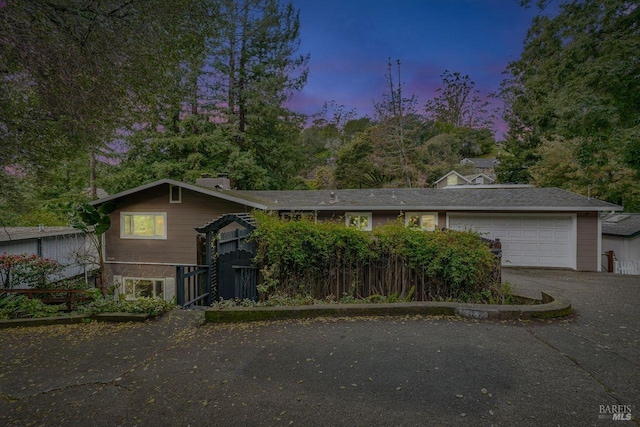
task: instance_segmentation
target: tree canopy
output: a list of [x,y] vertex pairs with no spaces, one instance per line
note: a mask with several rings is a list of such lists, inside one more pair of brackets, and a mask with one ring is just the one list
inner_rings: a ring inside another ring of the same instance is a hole
[[558,186],[625,205],[629,209],[640,209],[637,187],[640,170],[640,121],[638,113],[640,102],[640,10],[634,2],[622,0],[561,0],[551,8],[543,1],[539,14],[534,20],[528,32],[521,57],[508,65],[509,78],[503,83],[501,92],[506,105],[505,119],[510,126],[505,145],[507,152],[497,170],[498,178],[504,182],[532,182],[542,185],[553,182]]

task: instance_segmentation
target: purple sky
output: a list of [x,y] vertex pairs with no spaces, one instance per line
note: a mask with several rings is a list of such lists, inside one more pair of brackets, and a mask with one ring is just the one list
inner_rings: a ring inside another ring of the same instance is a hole
[[[526,32],[537,9],[523,9],[516,0],[293,0],[294,7],[300,9],[301,31],[301,53],[311,53],[309,78],[305,88],[294,96],[289,105],[292,109],[308,114],[317,113],[325,101],[335,100],[339,104],[355,109],[359,116],[373,116],[372,99],[380,100],[385,88],[385,72],[388,58],[400,59],[404,93],[417,95],[420,110],[442,82],[440,74],[445,70],[469,75],[483,96],[497,90],[508,62],[519,58]],[[500,137],[505,127],[503,123],[496,123],[497,136]]]

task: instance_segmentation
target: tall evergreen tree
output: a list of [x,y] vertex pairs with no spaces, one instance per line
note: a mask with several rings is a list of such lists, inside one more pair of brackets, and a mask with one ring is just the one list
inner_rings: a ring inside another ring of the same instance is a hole
[[[548,2],[541,2],[542,8],[529,29],[521,58],[509,64],[510,78],[503,83],[502,94],[506,105],[505,118],[509,126],[506,142],[507,155],[503,156],[497,172],[500,181],[529,182],[533,177],[538,184],[546,182],[545,172],[559,169],[551,166],[555,151],[549,148],[565,143],[571,155],[566,161],[575,161],[580,175],[568,174],[561,180],[554,178],[555,182],[564,183],[563,187],[637,208],[640,202],[631,190],[637,186],[640,168],[640,122],[638,112],[640,101],[640,60],[640,8],[636,2],[624,0],[562,0],[554,3],[556,7],[547,9]],[[566,165],[565,170],[571,170],[574,166]],[[527,0],[522,3],[527,5],[532,2]]]
[[219,4],[214,36],[210,40],[204,76],[207,83],[201,90],[207,114],[213,114],[217,122],[222,123],[240,149],[248,153],[255,158],[259,166],[266,170],[271,178],[270,187],[286,187],[297,170],[296,161],[299,151],[296,146],[302,118],[284,106],[292,94],[303,87],[307,79],[309,55],[301,55],[297,53],[299,46],[299,15],[290,2],[282,5],[275,0],[222,0]]

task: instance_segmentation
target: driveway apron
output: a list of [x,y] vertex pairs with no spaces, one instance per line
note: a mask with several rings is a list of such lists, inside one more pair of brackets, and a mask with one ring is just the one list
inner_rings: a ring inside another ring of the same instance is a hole
[[570,299],[576,314],[561,320],[520,322],[510,321],[493,322],[447,317],[407,317],[298,320],[236,324],[202,324],[202,313],[176,310],[159,319],[141,324],[78,324],[3,330],[0,336],[0,425],[69,426],[234,426],[238,425],[361,426],[487,425],[504,426],[610,425],[610,421],[599,419],[601,406],[626,405],[636,418],[640,413],[640,341],[640,277],[550,270],[506,269],[503,276],[517,290],[537,296],[541,290],[552,290]]

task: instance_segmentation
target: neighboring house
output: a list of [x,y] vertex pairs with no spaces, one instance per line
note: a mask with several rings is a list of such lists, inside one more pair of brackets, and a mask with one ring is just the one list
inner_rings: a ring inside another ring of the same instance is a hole
[[500,162],[495,158],[463,158],[460,163],[462,165],[470,165],[475,167],[477,173],[483,173],[491,176],[495,175],[494,169]]
[[138,187],[92,202],[96,205],[108,201],[116,202],[116,210],[111,214],[112,226],[105,234],[105,256],[108,280],[120,282],[127,298],[141,294],[136,289],[144,289],[144,295],[160,295],[171,299],[175,294],[175,273],[177,265],[197,265],[199,234],[194,230],[226,213],[250,212],[255,209],[279,212],[283,216],[304,214],[319,220],[338,220],[365,230],[402,218],[408,224],[431,230],[436,228],[473,229],[492,239],[502,240],[503,265],[565,268],[594,271],[600,270],[601,236],[600,213],[621,210],[620,206],[600,201],[555,188],[461,186],[444,189],[419,188],[405,189],[363,189],[303,191],[231,191],[218,179],[199,179],[196,185],[165,179]]
[[71,227],[41,227],[6,227],[0,228],[0,254],[4,253],[20,255],[25,254],[35,254],[43,258],[49,258],[55,260],[65,267],[59,275],[60,279],[69,278],[84,274],[99,267],[94,263],[97,258],[97,252],[85,239],[84,233]]
[[433,187],[439,189],[452,186],[467,185],[491,185],[495,183],[495,180],[489,176],[482,173],[471,175],[464,175],[452,170],[434,183]]
[[602,220],[602,241],[603,251],[608,254],[612,250],[614,254],[613,272],[625,274],[640,274],[640,214],[635,213],[616,213],[605,216]]

